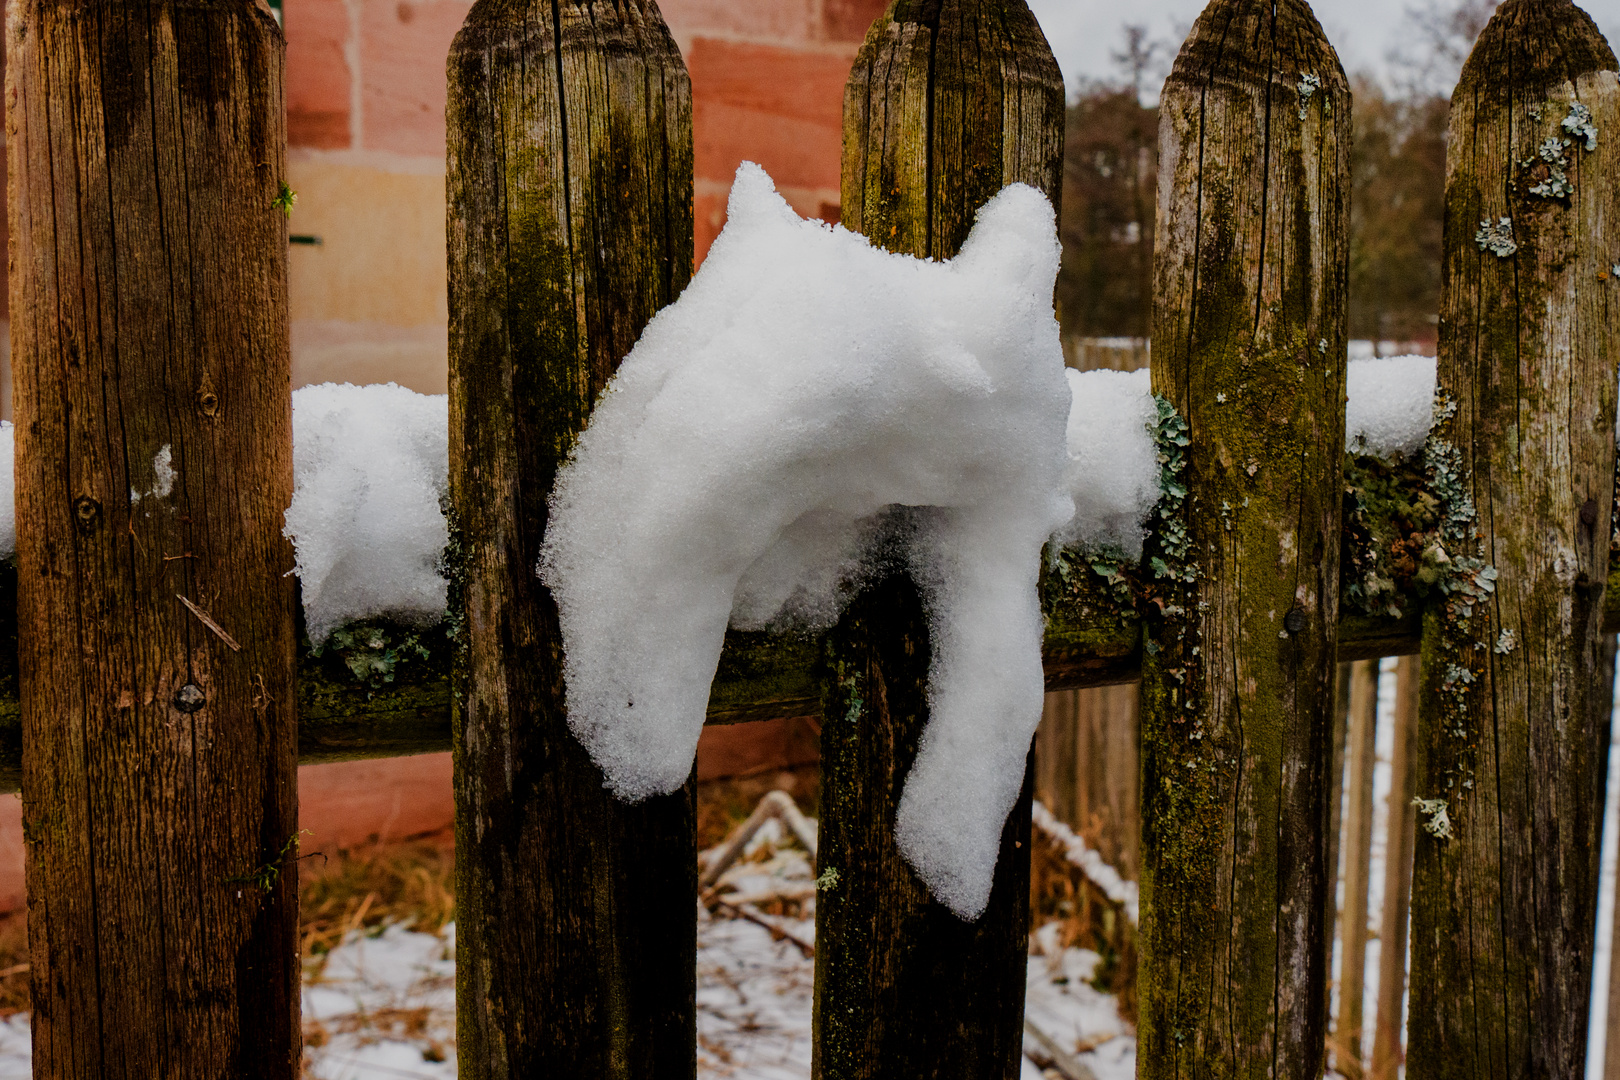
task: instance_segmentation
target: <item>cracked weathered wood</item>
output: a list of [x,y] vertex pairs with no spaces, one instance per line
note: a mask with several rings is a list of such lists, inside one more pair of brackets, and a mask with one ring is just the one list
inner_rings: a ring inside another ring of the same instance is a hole
[[452,589],[463,649],[452,666],[457,847],[458,1058],[462,1077],[490,1080],[539,1076],[677,1080],[695,1075],[696,865],[693,786],[631,806],[617,801],[565,722],[557,610],[535,573],[553,480],[599,393],[656,310],[673,301],[690,278],[692,262],[691,87],[679,53],[652,0],[479,0],[456,39],[449,58],[448,143],[451,500],[458,543]]
[[[827,640],[828,679],[822,733],[822,817],[819,862],[829,883],[818,893],[813,1072],[825,1080],[946,1076],[1014,1078],[1019,1075],[1027,945],[1030,812],[1029,776],[1004,828],[995,882],[986,912],[969,925],[933,899],[897,849],[894,828],[900,794],[927,719],[928,640],[921,600],[904,573],[874,584],[857,597]],[[1008,183],[1023,182],[1058,198],[1064,125],[1063,85],[1055,61],[1024,0],[897,0],[873,25],[856,59],[845,93],[842,222],[888,250],[942,260],[956,255],[978,209]]]
[[[34,1076],[88,1078],[135,1072],[181,1078],[296,1078],[300,1040],[296,879],[294,554],[280,529],[293,490],[285,216],[275,204],[285,175],[282,35],[268,11],[246,0],[135,6],[103,0],[24,0],[7,10],[7,95],[17,475],[17,652],[21,707]],[[182,603],[183,596],[241,646],[235,650]]]
[[1453,95],[1449,133],[1438,383],[1457,409],[1434,433],[1456,451],[1448,553],[1453,563],[1479,556],[1496,570],[1495,590],[1467,589],[1425,616],[1416,792],[1421,799],[1412,902],[1408,1076],[1415,1080],[1579,1077],[1584,1071],[1610,701],[1598,692],[1614,473],[1615,362],[1620,353],[1620,284],[1611,268],[1620,253],[1620,97],[1614,56],[1588,16],[1566,0],[1506,0],[1482,32]]
[[1139,1077],[1308,1077],[1321,1074],[1327,1009],[1328,799],[1339,595],[1351,97],[1337,58],[1303,0],[1213,0],[1199,18],[1166,84],[1160,107],[1160,194],[1151,380],[1187,423],[1183,477],[1185,501],[1160,513],[1186,530],[1185,547],[1167,530],[1150,540],[1149,553],[1166,563],[1156,582],[1165,614],[1146,626],[1142,722],[1143,858],[1139,985]]

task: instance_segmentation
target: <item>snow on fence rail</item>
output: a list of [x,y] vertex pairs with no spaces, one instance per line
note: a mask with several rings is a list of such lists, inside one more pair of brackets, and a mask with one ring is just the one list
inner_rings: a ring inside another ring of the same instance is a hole
[[[297,1039],[292,890],[294,762],[456,749],[460,1057],[467,1074],[690,1078],[694,1061],[692,785],[626,806],[565,726],[557,613],[535,572],[553,479],[618,362],[689,280],[692,250],[691,104],[685,69],[652,0],[474,7],[448,63],[451,385],[446,424],[410,396],[391,401],[406,425],[338,414],[364,390],[302,390],[296,417],[288,401],[279,31],[247,1],[133,22],[100,0],[111,36],[89,43],[91,20],[19,22],[10,68],[18,557],[0,573],[0,787],[23,781],[34,936],[36,1068],[87,1077],[85,1045],[114,1060],[169,1060],[183,1074],[293,1076]],[[1314,1073],[1322,1061],[1327,1005],[1327,742],[1335,661],[1423,651],[1427,681],[1418,772],[1426,819],[1413,897],[1412,1077],[1492,1074],[1493,1062],[1554,1061],[1570,1076],[1583,1046],[1591,945],[1595,842],[1602,741],[1593,685],[1598,634],[1620,627],[1620,566],[1613,537],[1616,315],[1620,98],[1612,52],[1567,0],[1506,0],[1480,40],[1454,106],[1437,430],[1428,427],[1433,368],[1397,359],[1344,362],[1349,91],[1331,48],[1303,0],[1211,0],[1178,59],[1164,95],[1152,375],[1072,376],[1071,481],[1080,513],[1046,557],[1040,588],[1048,689],[1144,679],[1141,1075]],[[911,577],[894,565],[867,578],[826,634],[727,631],[706,722],[823,714],[816,1065],[823,1077],[1006,1075],[1020,1054],[1031,810],[1028,778],[1006,823],[985,913],[966,922],[931,896],[895,846],[901,792],[930,713],[928,616]],[[979,207],[1012,181],[1058,195],[1064,98],[1055,63],[1022,0],[895,0],[860,49],[846,93],[843,221],[890,251],[943,260],[957,254]],[[394,447],[367,487],[334,463],[348,421]],[[298,539],[309,641],[301,650],[285,527]],[[374,529],[350,515],[363,491],[393,514]],[[403,559],[356,563],[359,535]],[[385,494],[435,502],[447,484],[443,518]],[[240,222],[239,235],[175,223]]]

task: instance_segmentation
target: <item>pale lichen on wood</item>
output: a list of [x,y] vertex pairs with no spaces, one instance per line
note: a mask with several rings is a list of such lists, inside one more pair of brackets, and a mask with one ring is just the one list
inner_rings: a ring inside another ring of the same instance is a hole
[[1310,9],[1299,0],[1216,0],[1205,9],[1178,58],[1161,100],[1161,159],[1152,366],[1154,389],[1186,424],[1181,507],[1161,510],[1148,549],[1155,593],[1144,628],[1142,741],[1143,885],[1138,1063],[1141,1077],[1310,1075],[1320,1070],[1326,1018],[1327,782],[1339,612],[1348,237],[1350,89]]
[[1431,471],[1447,476],[1443,499],[1451,591],[1425,615],[1417,789],[1420,823],[1413,884],[1409,1076],[1416,1080],[1577,1076],[1584,1070],[1608,708],[1599,669],[1610,564],[1615,457],[1615,357],[1620,354],[1620,325],[1608,275],[1620,212],[1620,97],[1614,56],[1587,15],[1566,0],[1506,0],[1483,32],[1453,94],[1448,155],[1439,383],[1453,404],[1430,439]]

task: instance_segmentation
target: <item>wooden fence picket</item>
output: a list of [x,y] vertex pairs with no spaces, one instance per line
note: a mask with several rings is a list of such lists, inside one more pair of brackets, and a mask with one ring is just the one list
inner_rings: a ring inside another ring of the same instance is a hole
[[[689,283],[693,252],[692,101],[685,64],[653,0],[480,0],[447,61],[451,616],[457,648],[381,687],[349,687],[297,652],[293,556],[280,528],[292,491],[282,33],[250,0],[128,9],[108,0],[56,0],[11,10],[6,71],[17,465],[17,565],[0,569],[0,789],[24,789],[36,1075],[86,1079],[129,1064],[179,1077],[293,1079],[300,1069],[295,763],[440,748],[453,731],[457,820],[457,1049],[462,1077],[693,1080],[696,1067],[695,785],[630,806],[617,801],[565,721],[557,609],[535,572],[553,481],[601,392],[652,316]],[[1404,918],[1411,895],[1410,1078],[1571,1079],[1584,1072],[1614,642],[1620,622],[1620,555],[1611,549],[1620,317],[1620,89],[1613,52],[1571,0],[1504,0],[1469,58],[1451,106],[1437,425],[1422,462],[1391,465],[1393,481],[1439,505],[1426,609],[1414,588],[1372,614],[1340,609],[1340,560],[1413,540],[1346,517],[1344,434],[1351,96],[1336,55],[1304,0],[1209,0],[1163,92],[1152,374],[1163,481],[1140,574],[1091,566],[1044,593],[1048,689],[1141,681],[1139,1077],[1319,1076],[1325,1062],[1341,765],[1350,757],[1348,961],[1366,944],[1373,665],[1361,667],[1350,734],[1334,691],[1337,662],[1423,652],[1400,666],[1377,1030],[1370,1074],[1383,1080],[1398,1066]],[[891,567],[865,586],[824,641],[730,634],[710,698],[711,724],[823,712],[813,1056],[817,1080],[1018,1076],[1024,1036],[1032,776],[1004,828],[990,907],[970,924],[931,898],[894,841],[899,797],[928,718],[928,620],[909,572]],[[893,0],[861,46],[845,90],[842,221],[889,250],[940,260],[956,255],[983,203],[1017,180],[1059,199],[1065,119],[1061,74],[1025,0]],[[1347,1073],[1363,1026],[1352,1003],[1337,1033]]]
[[457,998],[460,1075],[484,1080],[537,1076],[680,1080],[695,1074],[696,865],[693,786],[630,807],[616,800],[565,722],[555,603],[535,575],[553,479],[595,400],[652,315],[675,299],[690,278],[693,250],[691,97],[685,65],[652,0],[513,0],[474,6],[450,53],[448,123],[451,504],[457,537],[451,610],[464,621],[453,676],[457,826]]
[[1409,1078],[1577,1077],[1584,1073],[1609,711],[1598,673],[1614,491],[1616,360],[1620,355],[1620,234],[1620,100],[1615,57],[1588,16],[1567,0],[1505,0],[1480,36],[1453,93],[1449,132],[1438,382],[1447,404],[1428,448],[1438,491],[1445,501],[1446,596],[1425,613],[1417,781],[1420,809],[1413,884]]
[[126,1072],[205,1080],[226,1076],[290,1080],[300,1074],[300,978],[296,863],[296,627],[292,548],[280,532],[293,489],[282,34],[267,9],[248,0],[132,6],[107,0],[59,0],[11,7],[6,46],[13,361],[17,475],[19,659],[34,1076],[85,1079]]
[[1349,205],[1350,93],[1337,57],[1303,0],[1211,0],[1184,45],[1162,95],[1152,378],[1161,406],[1161,458],[1186,494],[1160,502],[1158,533],[1149,540],[1154,598],[1142,664],[1143,838],[1138,1074],[1146,1080],[1181,1076],[1312,1076],[1322,1068],[1327,1010],[1328,800],[1339,598]]
[[[928,639],[921,603],[907,574],[897,573],[863,591],[828,638],[822,745],[822,808],[819,862],[827,885],[818,894],[813,1073],[824,1080],[929,1076],[1016,1077],[1020,1068],[1029,893],[1030,778],[1004,829],[994,888],[986,912],[969,925],[933,899],[899,853],[893,834],[899,796],[927,718]],[[1024,0],[896,0],[870,30],[855,62],[845,93],[842,222],[889,250],[940,259],[952,257],[966,238],[978,209],[1008,183],[1021,181],[1059,198],[1064,124],[1064,86],[1051,52]]]

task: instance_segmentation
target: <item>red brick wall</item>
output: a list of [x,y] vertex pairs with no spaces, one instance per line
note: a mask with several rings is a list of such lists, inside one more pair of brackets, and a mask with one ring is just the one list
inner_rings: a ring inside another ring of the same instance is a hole
[[[699,261],[723,224],[725,201],[737,164],[750,159],[766,167],[795,208],[809,216],[836,217],[843,87],[856,46],[884,6],[883,0],[669,0],[662,10],[685,55],[693,79],[697,194],[696,243]],[[386,151],[405,155],[444,156],[444,65],[449,46],[470,5],[462,0],[286,0],[289,141],[295,147]]]

